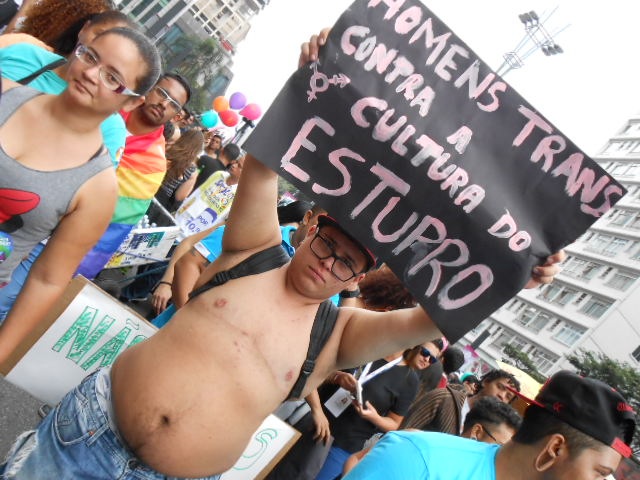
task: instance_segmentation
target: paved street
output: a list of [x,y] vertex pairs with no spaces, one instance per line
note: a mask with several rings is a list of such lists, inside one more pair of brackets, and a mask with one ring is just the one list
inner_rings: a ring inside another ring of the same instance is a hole
[[3,460],[5,456],[17,435],[23,431],[34,427],[40,419],[36,411],[42,403],[28,394],[9,383],[0,376],[0,459]]

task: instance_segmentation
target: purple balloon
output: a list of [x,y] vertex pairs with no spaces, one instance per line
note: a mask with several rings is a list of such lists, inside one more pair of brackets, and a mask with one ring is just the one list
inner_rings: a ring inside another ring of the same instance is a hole
[[236,92],[231,95],[229,103],[231,109],[238,110],[239,110],[246,106],[247,100],[244,94],[240,92]]
[[245,106],[243,110],[241,110],[240,114],[249,120],[255,120],[260,117],[262,113],[260,108],[256,103],[252,103]]

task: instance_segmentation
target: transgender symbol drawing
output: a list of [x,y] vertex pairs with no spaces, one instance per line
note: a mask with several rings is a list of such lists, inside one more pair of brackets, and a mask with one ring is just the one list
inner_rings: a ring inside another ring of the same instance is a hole
[[350,83],[350,78],[342,73],[334,75],[330,78],[325,74],[317,70],[318,62],[314,62],[310,67],[314,72],[310,79],[310,90],[307,91],[309,104],[312,100],[318,99],[316,93],[320,93],[326,91],[329,87],[329,85],[336,85],[343,88]]

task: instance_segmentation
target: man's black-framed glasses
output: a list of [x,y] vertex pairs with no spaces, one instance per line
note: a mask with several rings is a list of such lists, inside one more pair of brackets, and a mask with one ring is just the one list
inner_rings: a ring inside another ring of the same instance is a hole
[[166,102],[171,110],[176,114],[182,110],[182,105],[170,96],[170,95],[166,90],[159,86],[155,86],[152,90],[156,93],[162,98],[161,102],[164,103]]
[[481,424],[483,429],[488,436],[495,442],[495,444],[502,446],[503,444],[502,442],[498,441],[495,437],[489,430],[487,427]]
[[331,266],[331,273],[341,281],[348,281],[358,275],[353,269],[351,261],[337,255],[331,241],[327,238],[321,235],[320,230],[318,230],[311,241],[310,246],[311,249],[318,259],[322,260],[332,257],[334,260]]
[[420,353],[423,357],[428,358],[428,359],[431,365],[432,364],[439,362],[438,361],[437,357],[432,354],[426,347],[422,346],[420,348]]
[[116,93],[128,96],[137,97],[141,95],[126,87],[123,81],[118,74],[101,65],[98,55],[88,47],[82,44],[78,44],[74,51],[74,56],[84,64],[91,67],[99,66],[98,71],[101,82],[110,90]]

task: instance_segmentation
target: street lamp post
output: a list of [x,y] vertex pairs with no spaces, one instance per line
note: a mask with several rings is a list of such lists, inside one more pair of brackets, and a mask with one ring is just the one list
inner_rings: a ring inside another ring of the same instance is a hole
[[555,8],[545,19],[541,19],[535,11],[531,11],[520,14],[519,18],[525,29],[525,36],[513,50],[504,54],[504,60],[501,66],[497,69],[497,73],[504,76],[513,69],[517,69],[522,67],[526,58],[539,49],[547,56],[557,55],[563,53],[562,47],[553,38],[570,25],[567,25],[555,33],[550,33],[545,27],[544,22],[548,20],[555,11]]

